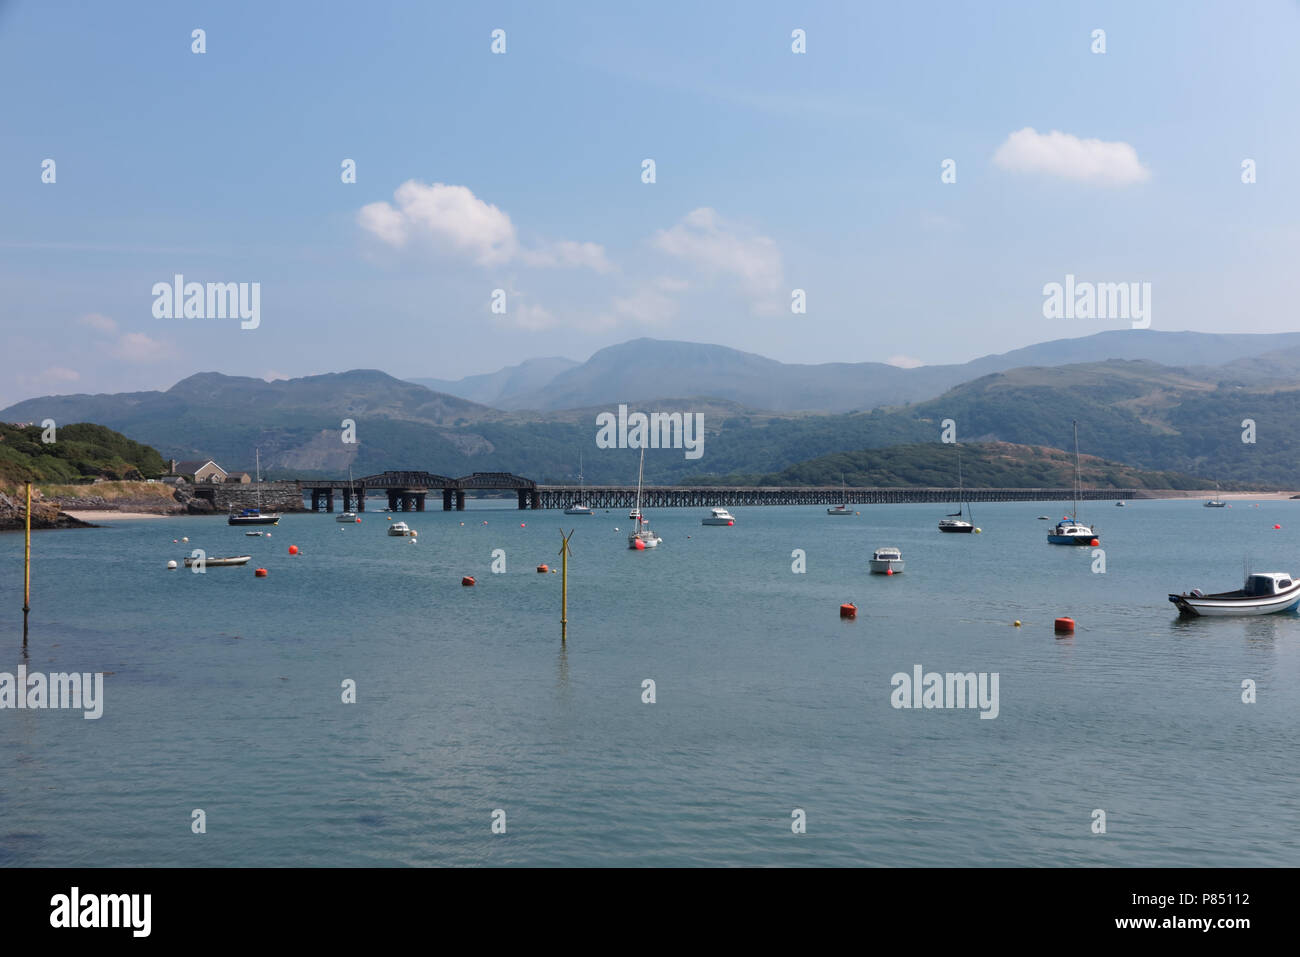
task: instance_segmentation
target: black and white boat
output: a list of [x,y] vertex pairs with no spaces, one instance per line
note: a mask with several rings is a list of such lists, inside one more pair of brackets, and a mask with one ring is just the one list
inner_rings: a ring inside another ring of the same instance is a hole
[[1205,502],[1203,507],[1212,508],[1223,508],[1228,504],[1219,498],[1219,483],[1216,481],[1216,493],[1215,497]]
[[232,509],[228,516],[228,525],[277,525],[281,517],[280,513],[272,512],[263,513],[261,509],[260,448],[257,452],[257,466],[256,470],[257,482],[255,487],[258,507],[243,509],[237,513]]
[[959,485],[959,492],[958,496],[959,508],[958,513],[949,513],[947,517],[939,521],[938,526],[939,531],[945,533],[972,533],[975,529],[973,522],[973,514],[970,509],[969,503],[965,501],[960,454],[958,450],[957,461],[957,466]]
[[1300,582],[1287,572],[1249,573],[1241,589],[1224,593],[1206,594],[1197,589],[1181,594],[1170,594],[1167,599],[1175,604],[1183,617],[1233,617],[1254,616],[1291,611],[1300,605]]
[[1047,541],[1051,544],[1076,545],[1091,545],[1099,541],[1097,531],[1090,525],[1080,522],[1077,517],[1080,482],[1080,473],[1077,430],[1077,420],[1073,423],[1075,458],[1075,469],[1073,489],[1073,509],[1071,515],[1062,519],[1055,527],[1048,532]]

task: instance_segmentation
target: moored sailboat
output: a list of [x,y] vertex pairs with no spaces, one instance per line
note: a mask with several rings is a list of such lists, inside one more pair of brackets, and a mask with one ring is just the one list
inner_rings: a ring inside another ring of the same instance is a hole
[[642,516],[640,511],[643,477],[644,455],[645,447],[642,443],[638,477],[637,496],[636,505],[633,511],[636,524],[635,530],[628,537],[628,549],[639,550],[656,547],[662,540],[650,529],[646,519]]
[[1075,469],[1073,491],[1073,509],[1071,515],[1063,518],[1047,535],[1047,543],[1070,545],[1092,545],[1098,541],[1098,533],[1092,526],[1079,521],[1077,517],[1080,482],[1080,474],[1077,429],[1077,421],[1073,421],[1075,460]]
[[[972,533],[975,529],[973,522],[973,514],[970,509],[969,503],[965,501],[961,464],[960,451],[958,450],[957,459],[959,486],[959,511],[955,513],[948,513],[947,517],[939,521],[938,526],[939,531],[946,533]],[[968,521],[963,515],[970,516]]]
[[257,459],[256,472],[257,481],[255,488],[257,499],[257,508],[246,508],[237,513],[232,508],[228,516],[228,525],[277,525],[282,515],[275,512],[261,512],[260,448],[256,452]]

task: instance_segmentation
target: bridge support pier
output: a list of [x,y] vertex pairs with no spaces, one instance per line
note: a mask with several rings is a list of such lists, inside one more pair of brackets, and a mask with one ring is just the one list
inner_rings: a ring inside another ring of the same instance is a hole
[[443,511],[449,511],[453,509],[453,500],[454,490],[446,487],[443,491]]
[[456,511],[465,511],[465,503],[466,499],[464,490],[457,489],[455,490],[456,502]]

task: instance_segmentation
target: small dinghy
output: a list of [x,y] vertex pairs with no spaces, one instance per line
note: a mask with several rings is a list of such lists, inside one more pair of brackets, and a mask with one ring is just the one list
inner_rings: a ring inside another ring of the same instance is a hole
[[265,534],[261,531],[249,531],[244,533],[246,537],[260,537]]
[[1300,604],[1300,582],[1287,573],[1268,572],[1248,574],[1242,589],[1224,593],[1206,594],[1197,589],[1181,594],[1170,594],[1167,599],[1176,605],[1182,617],[1232,617],[1253,616],[1290,611]]
[[[245,564],[251,560],[251,556],[235,556],[233,557],[211,557],[203,559],[203,565],[207,567],[236,566]],[[183,564],[187,567],[191,567],[200,561],[192,557],[186,557]]]

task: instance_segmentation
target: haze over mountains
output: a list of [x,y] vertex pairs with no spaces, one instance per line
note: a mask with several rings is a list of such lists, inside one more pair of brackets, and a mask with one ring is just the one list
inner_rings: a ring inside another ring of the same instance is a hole
[[[1082,451],[1136,468],[1284,488],[1300,486],[1300,334],[1249,335],[1116,331],[1077,340],[1059,340],[955,366],[903,369],[878,363],[791,365],[719,346],[640,340],[601,350],[581,365],[548,358],[450,385],[496,398],[496,408],[367,369],[274,382],[202,372],[162,392],[61,396],[25,400],[0,412],[0,419],[18,422],[98,422],[179,460],[213,456],[226,468],[250,470],[254,448],[261,448],[263,470],[280,475],[361,475],[388,469],[422,469],[456,476],[478,470],[509,470],[545,482],[573,481],[581,464],[589,483],[627,483],[637,472],[633,450],[595,448],[595,414],[626,403],[636,410],[703,412],[706,435],[703,459],[687,461],[680,450],[651,450],[646,459],[647,482],[702,480],[752,481],[779,473],[813,475],[838,484],[833,462],[812,460],[847,452],[914,444],[903,459],[915,476],[947,472],[950,449],[937,443],[944,418],[957,421],[957,440],[1068,448],[1071,419],[1079,419]],[[341,441],[344,419],[356,422],[357,444]],[[1242,422],[1256,422],[1257,442],[1242,442]]]
[[707,396],[730,400],[755,409],[783,412],[798,411],[844,412],[925,400],[979,376],[1024,366],[1048,366],[1115,359],[1145,359],[1172,366],[1208,366],[1300,346],[1300,332],[1263,335],[1117,330],[1078,339],[1059,339],[960,364],[903,368],[877,362],[789,364],[723,346],[642,338],[599,350],[582,364],[565,359],[540,359],[488,374],[455,381],[424,379],[411,380],[438,390],[503,409],[548,411],[670,396]]

